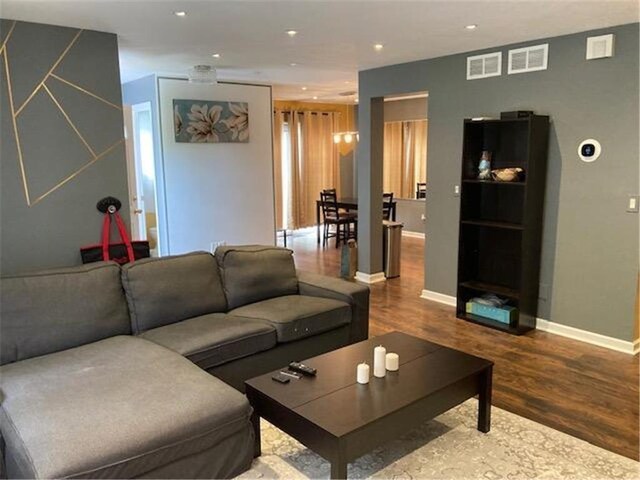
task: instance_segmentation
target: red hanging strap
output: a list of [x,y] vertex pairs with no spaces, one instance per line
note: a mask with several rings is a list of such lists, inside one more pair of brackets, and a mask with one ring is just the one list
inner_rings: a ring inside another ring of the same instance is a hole
[[[114,216],[121,240],[124,243],[127,250],[128,261],[132,262],[135,260],[133,248],[131,241],[127,233],[123,222],[118,212],[114,212]],[[103,261],[110,261],[109,249],[110,239],[111,214],[105,212],[103,223],[102,242]]]
[[127,232],[123,221],[121,217],[117,211],[112,215],[114,215],[121,239],[126,246],[129,262],[134,262],[135,258],[132,244]]
[[109,212],[104,214],[102,237],[102,243],[103,261],[110,261],[109,251],[110,235],[110,216]]

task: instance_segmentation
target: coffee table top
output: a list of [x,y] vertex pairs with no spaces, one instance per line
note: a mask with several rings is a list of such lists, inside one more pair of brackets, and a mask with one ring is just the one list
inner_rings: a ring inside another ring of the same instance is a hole
[[[399,332],[392,332],[302,361],[306,364],[316,368],[318,372],[315,377],[306,377],[283,384],[273,381],[271,377],[277,370],[251,379],[246,382],[247,391],[264,396],[284,406],[337,437],[343,436],[363,426],[409,405],[465,378],[480,373],[494,364],[490,361],[436,344]],[[400,366],[399,372],[388,372],[384,378],[379,379],[372,375],[369,384],[361,385],[356,382],[356,366],[365,360],[370,366],[373,373],[373,348],[382,344],[388,351],[399,354]]]

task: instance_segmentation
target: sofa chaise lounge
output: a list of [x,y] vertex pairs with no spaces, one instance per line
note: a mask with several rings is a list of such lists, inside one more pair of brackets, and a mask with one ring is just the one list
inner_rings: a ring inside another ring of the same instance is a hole
[[214,256],[205,252],[138,261],[121,267],[111,261],[1,279],[0,426],[5,477],[20,478],[230,478],[248,469],[253,458],[254,438],[250,404],[242,393],[245,380],[261,373],[365,339],[368,335],[368,288],[353,283],[296,271],[291,250],[265,246],[219,247]]

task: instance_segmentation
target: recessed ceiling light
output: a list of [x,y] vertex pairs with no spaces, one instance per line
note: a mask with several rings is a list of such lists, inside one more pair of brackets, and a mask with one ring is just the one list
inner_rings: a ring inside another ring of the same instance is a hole
[[291,29],[286,31],[287,35],[291,36],[289,37],[294,37],[298,32],[295,30]]
[[186,16],[186,12],[184,11],[176,11],[175,10],[174,15],[180,17],[184,17]]
[[477,25],[475,24],[470,24],[465,26],[465,29],[469,30],[473,30],[477,28]]
[[315,100],[316,100],[319,98],[316,96],[311,97]]
[[375,45],[374,43],[374,49],[377,51],[379,51],[383,49],[384,47],[384,45],[380,43],[376,43]]
[[212,54],[212,57],[215,58],[220,58],[221,56],[221,54],[219,53],[216,53]]
[[359,102],[359,98],[355,98],[355,103],[358,103]]
[[308,90],[307,89],[307,88],[308,87],[304,86],[300,88],[304,91]]
[[298,65],[297,63],[293,62],[289,64],[291,67],[294,67]]

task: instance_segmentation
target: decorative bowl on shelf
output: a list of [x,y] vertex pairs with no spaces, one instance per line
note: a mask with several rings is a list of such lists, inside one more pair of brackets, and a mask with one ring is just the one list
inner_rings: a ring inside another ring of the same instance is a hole
[[525,171],[521,168],[516,167],[514,168],[509,168],[495,169],[491,171],[491,175],[494,181],[501,182],[516,182],[521,180]]

